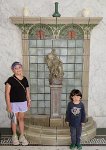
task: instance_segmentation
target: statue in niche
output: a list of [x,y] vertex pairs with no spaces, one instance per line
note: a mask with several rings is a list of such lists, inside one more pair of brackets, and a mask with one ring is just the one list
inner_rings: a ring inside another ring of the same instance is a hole
[[62,62],[58,57],[56,53],[55,49],[51,49],[53,50],[45,57],[45,62],[46,62],[50,73],[49,76],[49,80],[50,84],[62,84],[63,74],[64,76],[63,67],[63,63]]

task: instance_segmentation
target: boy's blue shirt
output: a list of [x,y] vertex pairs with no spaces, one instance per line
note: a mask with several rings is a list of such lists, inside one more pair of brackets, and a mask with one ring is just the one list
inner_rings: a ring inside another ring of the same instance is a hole
[[81,125],[81,123],[84,123],[85,119],[85,115],[86,117],[85,112],[84,104],[81,102],[78,104],[74,104],[72,101],[68,103],[68,105],[66,113],[66,121],[70,123],[68,124],[74,127],[77,127]]

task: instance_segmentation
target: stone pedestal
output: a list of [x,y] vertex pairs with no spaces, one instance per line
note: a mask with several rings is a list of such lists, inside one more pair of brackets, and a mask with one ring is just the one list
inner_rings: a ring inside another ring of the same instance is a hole
[[63,127],[63,118],[50,118],[50,127]]
[[50,117],[53,118],[60,118],[61,117],[60,114],[61,114],[60,109],[60,101],[61,95],[62,85],[50,85],[51,95],[51,112]]

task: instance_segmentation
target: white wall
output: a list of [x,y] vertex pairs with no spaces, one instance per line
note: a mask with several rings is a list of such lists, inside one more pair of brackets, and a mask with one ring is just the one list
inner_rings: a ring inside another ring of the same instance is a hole
[[[105,110],[106,99],[106,46],[106,0],[57,0],[59,3],[59,11],[62,17],[76,17],[81,16],[81,10],[84,8],[90,8],[91,10],[91,15],[89,16],[103,17],[103,19],[99,24],[99,25],[94,28],[91,35],[90,58],[90,68],[89,89],[89,97],[88,101],[89,105],[88,112],[90,116],[93,116],[97,123],[97,127],[105,127],[106,129],[106,108]],[[12,73],[10,69],[12,62],[18,60],[18,61],[22,61],[22,48],[21,33],[19,29],[13,24],[12,24],[10,19],[9,18],[9,17],[16,16],[21,16],[23,15],[22,11],[24,6],[27,6],[30,10],[30,15],[38,17],[36,16],[46,17],[51,16],[54,12],[54,4],[55,0],[38,0],[40,1],[34,0],[0,0],[0,101],[0,127],[9,127],[10,125],[9,119],[7,118],[7,114],[5,110],[5,104],[4,87],[4,83],[6,80]]]

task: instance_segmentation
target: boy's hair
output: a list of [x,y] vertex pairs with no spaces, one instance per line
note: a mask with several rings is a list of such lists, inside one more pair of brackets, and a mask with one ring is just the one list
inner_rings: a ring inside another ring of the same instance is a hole
[[73,89],[70,93],[69,99],[70,98],[73,102],[73,98],[71,97],[76,96],[80,96],[82,99],[82,93],[77,89]]
[[15,61],[11,66],[11,69],[14,69],[15,66],[18,65],[22,66],[23,65],[19,62]]

